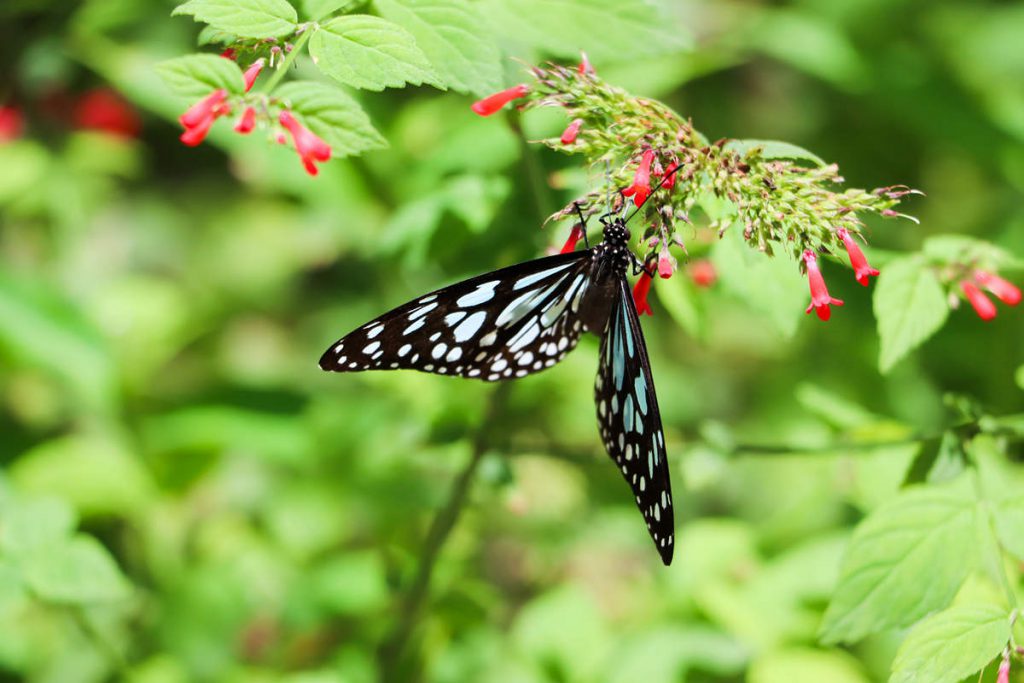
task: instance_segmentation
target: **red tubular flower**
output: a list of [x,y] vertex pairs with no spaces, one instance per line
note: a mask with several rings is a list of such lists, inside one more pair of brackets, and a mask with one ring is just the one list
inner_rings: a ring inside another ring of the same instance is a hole
[[237,58],[237,54],[234,48],[228,47],[219,55],[222,57],[233,61]]
[[1021,302],[1022,296],[1021,290],[1011,283],[994,274],[979,270],[974,272],[973,276],[975,281],[998,298],[1003,302],[1009,305],[1014,306]]
[[960,284],[962,290],[965,296],[980,318],[985,321],[991,320],[996,316],[997,312],[995,305],[974,283],[968,280],[964,280]]
[[633,297],[635,306],[639,315],[653,315],[653,312],[647,300],[652,280],[652,276],[645,270],[637,281],[633,289]]
[[570,235],[560,251],[563,254],[573,252],[579,240],[583,238],[584,233],[582,225],[576,224],[572,229]]
[[250,65],[243,74],[244,86],[244,92],[249,92],[263,68],[265,64],[265,59],[260,58]]
[[667,246],[663,246],[659,253],[658,270],[659,276],[664,279],[670,278],[676,268],[677,264],[675,260],[671,255]]
[[287,110],[282,110],[279,115],[279,120],[282,126],[291,134],[296,149],[307,172],[313,176],[317,175],[319,169],[314,162],[325,162],[330,159],[331,149],[329,145],[305,127]]
[[717,272],[712,262],[706,259],[700,259],[692,262],[689,266],[689,274],[692,281],[697,287],[708,288],[712,286],[717,280]]
[[578,74],[595,74],[596,72],[594,68],[590,62],[586,53],[581,51],[581,60],[577,68]]
[[101,131],[124,138],[136,138],[141,128],[140,118],[135,109],[115,92],[107,88],[99,88],[90,91],[81,96],[74,105],[72,113],[73,122],[76,128]]
[[837,233],[842,240],[846,248],[851,264],[855,271],[855,277],[858,282],[864,286],[868,286],[869,282],[869,276],[879,276],[879,270],[870,267],[862,251],[857,243],[845,228],[838,228]]
[[1010,653],[1009,649],[1006,649],[1003,655],[1003,657],[997,672],[997,683],[1009,683],[1011,666]]
[[641,162],[635,174],[633,184],[622,191],[622,195],[628,197],[633,196],[635,205],[638,207],[642,205],[650,195],[650,167],[655,155],[653,150],[647,149],[643,153]]
[[566,128],[562,134],[560,140],[563,145],[568,145],[573,143],[577,138],[580,127],[583,123],[583,119],[577,118],[572,121]]
[[193,105],[178,119],[186,129],[180,138],[183,143],[189,146],[196,146],[202,142],[215,120],[219,117],[230,113],[230,106],[226,101],[228,93],[223,89],[219,89]]
[[803,259],[806,265],[811,297],[811,302],[805,312],[809,314],[813,308],[821,321],[827,321],[830,317],[830,305],[842,306],[844,302],[830,296],[817,263],[817,258],[814,252],[806,249],[803,254]]
[[0,107],[0,143],[8,142],[17,139],[21,135],[23,128],[23,117],[20,110],[14,106],[4,105]]
[[508,103],[516,99],[524,97],[529,91],[528,87],[524,84],[519,84],[503,91],[496,93],[474,103],[471,107],[472,111],[481,116],[489,116],[499,111]]
[[247,107],[233,129],[240,134],[248,134],[255,128],[256,112],[253,107]]

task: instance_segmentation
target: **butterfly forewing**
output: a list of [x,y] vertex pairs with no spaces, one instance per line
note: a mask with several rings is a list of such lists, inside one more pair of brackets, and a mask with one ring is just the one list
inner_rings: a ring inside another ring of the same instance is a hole
[[671,563],[674,543],[673,507],[662,425],[644,339],[629,287],[624,277],[620,277],[600,350],[599,368],[595,386],[595,398],[601,435],[608,453],[632,488],[635,499],[663,561],[667,565]]
[[320,368],[340,372],[404,368],[492,381],[528,375],[554,365],[575,347],[585,326],[578,313],[590,284],[591,251],[581,251],[538,259],[462,281],[399,306],[340,339],[320,358]]

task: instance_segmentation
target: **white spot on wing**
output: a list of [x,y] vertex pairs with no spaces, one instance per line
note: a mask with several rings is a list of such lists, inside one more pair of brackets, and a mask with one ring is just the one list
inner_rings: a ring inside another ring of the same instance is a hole
[[474,306],[489,301],[494,295],[494,289],[500,282],[496,280],[478,285],[474,291],[464,295],[457,300],[456,304],[461,307]]
[[[453,331],[456,342],[464,342],[475,336],[486,319],[487,315],[485,311],[476,311],[456,326]],[[481,345],[488,345],[482,338]],[[493,340],[488,343],[493,343]]]

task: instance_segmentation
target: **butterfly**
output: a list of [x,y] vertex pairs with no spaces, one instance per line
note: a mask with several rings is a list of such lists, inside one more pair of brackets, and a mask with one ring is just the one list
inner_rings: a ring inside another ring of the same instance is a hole
[[489,381],[509,380],[538,372],[557,364],[574,348],[585,331],[602,337],[594,394],[601,437],[608,454],[627,481],[664,565],[671,564],[674,540],[673,504],[662,425],[647,350],[627,277],[628,269],[638,261],[628,247],[630,234],[622,218],[602,217],[603,241],[593,247],[533,260],[480,275],[421,296],[384,314],[338,340],[323,355],[318,363],[324,371],[349,372],[372,370],[410,369]]

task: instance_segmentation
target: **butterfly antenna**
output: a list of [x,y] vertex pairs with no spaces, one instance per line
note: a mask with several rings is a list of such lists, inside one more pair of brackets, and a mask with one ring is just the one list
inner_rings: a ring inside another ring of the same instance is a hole
[[606,188],[609,188],[606,194],[606,210],[605,215],[611,215],[611,189],[610,191],[611,184],[610,161],[606,156],[605,161]]
[[628,224],[632,219],[656,193],[679,169],[683,165],[680,161],[668,171],[664,173],[661,179],[648,196],[631,214],[626,218],[625,223]]
[[585,243],[585,247],[589,250],[589,242],[587,232],[587,221],[578,202],[573,202],[573,205],[579,217],[582,234]]

